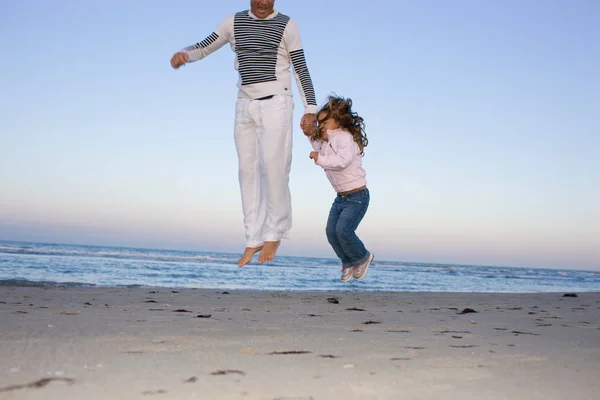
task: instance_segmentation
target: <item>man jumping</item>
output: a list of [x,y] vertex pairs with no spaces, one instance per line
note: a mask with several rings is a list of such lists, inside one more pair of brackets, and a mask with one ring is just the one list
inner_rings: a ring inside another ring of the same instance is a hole
[[171,60],[172,67],[176,69],[185,64],[200,60],[229,42],[236,55],[235,68],[239,73],[234,132],[235,142],[239,165],[238,177],[240,186],[247,244],[244,253],[237,263],[241,267],[251,262],[255,253],[259,252],[259,264],[273,260],[282,239],[287,237],[292,224],[291,199],[289,184],[292,156],[293,105],[290,68],[291,66],[304,107],[304,115],[301,121],[302,130],[308,130],[314,125],[317,108],[315,93],[305,59],[298,27],[292,19],[274,9],[275,0],[250,0],[250,10],[238,12],[229,16],[205,39],[174,54]]

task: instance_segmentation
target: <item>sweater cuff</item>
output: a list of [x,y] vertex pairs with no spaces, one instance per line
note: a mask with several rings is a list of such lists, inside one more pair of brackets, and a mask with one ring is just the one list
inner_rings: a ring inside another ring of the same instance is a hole
[[324,168],[324,161],[326,160],[326,156],[319,154],[316,164]]
[[187,54],[188,58],[188,61],[187,59],[186,63],[190,63],[193,62],[191,54],[188,50],[184,48],[179,51],[180,53],[184,53]]
[[317,106],[315,105],[307,105],[309,106],[305,106],[305,110],[304,114],[313,114],[313,115],[317,113]]

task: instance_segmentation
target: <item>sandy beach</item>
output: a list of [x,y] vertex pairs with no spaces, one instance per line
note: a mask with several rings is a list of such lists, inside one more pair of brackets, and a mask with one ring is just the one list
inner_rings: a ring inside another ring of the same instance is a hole
[[464,399],[596,399],[600,390],[600,293],[581,293],[566,297],[564,293],[534,294],[359,292],[276,292],[179,289],[64,288],[0,287],[0,399],[223,399]]

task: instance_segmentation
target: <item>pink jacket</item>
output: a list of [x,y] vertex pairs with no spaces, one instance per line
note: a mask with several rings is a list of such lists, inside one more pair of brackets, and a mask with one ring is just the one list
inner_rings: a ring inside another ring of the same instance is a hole
[[327,130],[328,142],[320,141],[310,140],[312,146],[319,154],[317,162],[325,171],[326,175],[336,192],[346,192],[366,185],[366,173],[362,166],[362,157],[359,146],[354,140],[352,134],[342,129]]

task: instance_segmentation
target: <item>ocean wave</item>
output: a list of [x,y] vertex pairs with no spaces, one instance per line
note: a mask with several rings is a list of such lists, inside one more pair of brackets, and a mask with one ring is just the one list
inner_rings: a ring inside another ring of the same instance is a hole
[[0,246],[0,253],[45,256],[85,257],[124,259],[134,259],[149,260],[165,262],[202,262],[204,261],[226,263],[237,263],[238,258],[212,256],[206,255],[198,255],[194,254],[188,255],[162,254],[153,252],[129,251],[114,251],[92,250],[56,249],[39,247],[19,246]]
[[339,283],[339,260],[331,258],[281,256],[272,262],[260,265],[255,260],[245,268],[237,268],[238,255],[229,253],[175,250],[146,249],[122,247],[73,245],[5,241],[0,243],[0,286],[69,287],[121,287],[125,288],[146,287],[239,288],[259,290],[341,290],[374,291],[379,290],[402,291],[479,291],[510,292],[567,291],[600,291],[600,272],[590,271],[561,270],[464,265],[376,260],[373,264],[367,280],[345,285]]
[[75,282],[65,282],[43,281],[37,281],[22,279],[5,279],[0,281],[0,286],[17,287],[38,287],[42,288],[61,287],[94,287],[97,285],[87,283]]
[[381,267],[409,268],[418,269],[443,270],[456,269],[456,265],[425,264],[419,263],[402,262],[384,261],[379,261],[375,259],[372,265],[377,265]]

